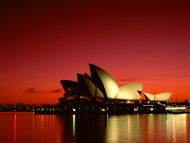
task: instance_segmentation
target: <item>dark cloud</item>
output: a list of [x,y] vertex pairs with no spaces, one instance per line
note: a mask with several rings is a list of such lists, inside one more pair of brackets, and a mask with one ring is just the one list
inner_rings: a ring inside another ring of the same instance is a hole
[[43,91],[35,87],[31,87],[27,89],[26,88],[25,92],[33,94],[38,94],[51,93],[58,93],[62,91],[60,88],[56,89],[54,89],[47,91]]
[[62,91],[61,89],[55,89],[50,91],[52,93],[58,93]]
[[116,81],[121,82],[134,81],[136,81],[142,80],[142,79],[138,77],[136,78],[129,78],[118,80]]
[[26,90],[27,93],[38,94],[42,94],[44,92],[40,90],[38,90],[38,89],[34,87],[31,87],[27,89]]

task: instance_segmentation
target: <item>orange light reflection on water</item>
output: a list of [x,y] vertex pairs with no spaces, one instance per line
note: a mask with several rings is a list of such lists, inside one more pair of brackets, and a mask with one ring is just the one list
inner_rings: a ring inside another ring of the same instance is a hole
[[14,126],[13,130],[15,131],[13,131],[14,137],[14,143],[16,143],[16,139],[17,133],[16,135],[17,128],[17,124],[16,117],[17,119],[16,114],[15,112],[14,115]]

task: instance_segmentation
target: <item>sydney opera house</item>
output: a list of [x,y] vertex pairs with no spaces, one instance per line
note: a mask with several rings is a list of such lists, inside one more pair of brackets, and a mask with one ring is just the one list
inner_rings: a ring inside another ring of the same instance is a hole
[[[137,110],[140,108],[139,103],[143,102],[150,103],[150,102],[155,103],[163,103],[167,102],[170,98],[172,94],[171,92],[167,92],[154,95],[148,93],[144,93],[143,89],[143,85],[139,83],[130,83],[119,87],[115,80],[113,79],[111,75],[101,68],[95,65],[91,64],[89,64],[91,74],[77,74],[77,81],[65,80],[60,80],[61,84],[62,85],[65,92],[64,93],[63,97],[59,98],[59,103],[65,107],[71,107],[65,105],[72,105],[72,109],[76,104],[78,105],[80,104],[80,108],[82,108],[84,104],[86,109],[92,106],[94,106],[92,108],[99,106],[98,108],[105,110],[109,107],[111,109],[115,109],[119,108],[131,110]],[[149,104],[148,109],[153,108],[155,108],[155,104],[153,107]],[[81,104],[82,102],[83,104],[82,106]]]

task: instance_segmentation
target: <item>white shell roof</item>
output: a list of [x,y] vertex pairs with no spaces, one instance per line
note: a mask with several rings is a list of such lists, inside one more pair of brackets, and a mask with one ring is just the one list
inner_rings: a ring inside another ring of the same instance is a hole
[[142,84],[134,83],[130,83],[132,84],[127,84],[121,87],[120,88],[120,89],[117,96],[116,95],[116,99],[131,100],[139,100],[141,97],[139,93],[138,92],[138,91],[142,91]]
[[103,94],[102,93],[94,84],[89,78],[83,75],[81,77],[85,85],[88,89],[91,95],[94,97],[96,93],[96,95],[97,97],[104,98]]
[[165,101],[169,100],[169,99],[173,93],[171,92],[162,92],[164,93],[160,93],[155,95],[148,93],[144,93],[147,98],[152,101]]
[[94,69],[95,71],[98,75],[102,82],[106,92],[107,96],[107,98],[108,98],[112,99],[116,97],[117,93],[119,92],[119,88],[116,82],[115,81],[107,72],[100,68],[96,66],[94,66]]

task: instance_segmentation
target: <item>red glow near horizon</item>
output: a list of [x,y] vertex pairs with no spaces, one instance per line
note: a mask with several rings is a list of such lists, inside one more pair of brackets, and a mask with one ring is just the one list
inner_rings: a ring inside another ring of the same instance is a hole
[[92,63],[98,65],[104,69],[114,77],[121,86],[126,83],[135,82],[142,83],[146,92],[155,93],[168,91],[175,92],[171,99],[180,101],[186,99],[190,99],[189,80],[190,82],[190,68],[189,64],[190,42],[190,22],[189,18],[190,10],[186,1],[172,1],[168,0],[164,1],[137,1],[92,1],[88,2],[84,0],[80,2],[76,1],[68,2],[52,1],[20,1],[16,3],[5,3],[0,6],[1,13],[0,34],[0,45],[1,49],[0,56],[0,62],[1,72],[0,77],[1,81],[0,86],[0,104],[13,103],[19,103],[19,102],[32,104],[51,103],[58,103],[57,98],[62,96],[63,92],[60,85],[59,80],[64,79],[76,80],[76,73],[89,73],[88,63]]

